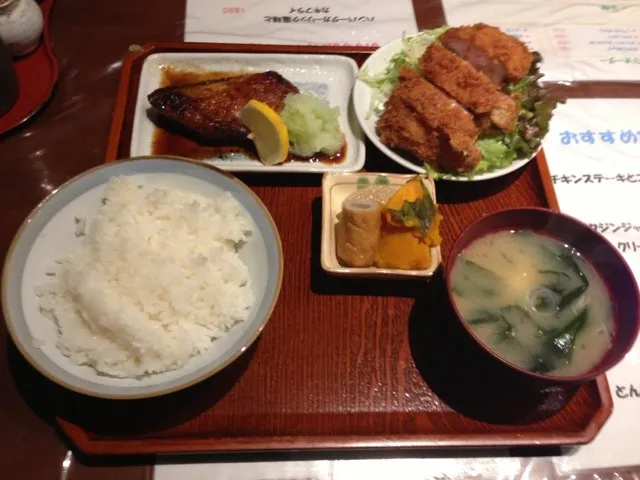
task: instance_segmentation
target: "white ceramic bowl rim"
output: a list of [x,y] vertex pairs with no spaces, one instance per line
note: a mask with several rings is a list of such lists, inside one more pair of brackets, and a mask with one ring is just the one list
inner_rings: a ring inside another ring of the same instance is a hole
[[[276,225],[263,203],[247,186],[228,173],[206,164],[178,157],[162,156],[156,157],[135,157],[101,165],[86,171],[66,182],[47,196],[28,216],[19,228],[8,250],[2,276],[2,296],[3,312],[9,333],[17,348],[35,369],[51,380],[73,391],[96,397],[119,399],[134,399],[154,397],[180,390],[206,379],[229,365],[255,341],[266,324],[276,304],[282,284],[283,266],[282,246]],[[51,361],[42,351],[31,344],[31,334],[25,322],[21,298],[22,278],[27,257],[40,231],[63,207],[83,193],[106,182],[118,174],[143,174],[156,172],[160,163],[164,172],[184,175],[190,172],[196,172],[200,178],[217,178],[247,211],[265,237],[265,244],[273,247],[267,250],[266,267],[277,274],[274,282],[267,282],[267,290],[260,302],[254,318],[261,318],[256,328],[247,328],[235,343],[213,362],[164,384],[137,387],[109,386],[109,392],[104,392],[105,387],[99,383],[79,378]]]

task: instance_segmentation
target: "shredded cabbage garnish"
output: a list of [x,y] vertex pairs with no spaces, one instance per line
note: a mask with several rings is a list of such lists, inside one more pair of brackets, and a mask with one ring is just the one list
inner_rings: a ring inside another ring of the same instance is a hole
[[381,115],[384,110],[384,105],[398,81],[399,70],[401,66],[406,66],[418,72],[420,71],[419,64],[419,60],[427,47],[450,27],[445,26],[431,30],[425,30],[415,34],[409,35],[403,34],[402,41],[402,50],[391,57],[387,66],[382,72],[375,74],[370,74],[367,68],[362,69],[357,78],[368,85],[372,88],[370,109],[367,114],[368,119],[372,114]]

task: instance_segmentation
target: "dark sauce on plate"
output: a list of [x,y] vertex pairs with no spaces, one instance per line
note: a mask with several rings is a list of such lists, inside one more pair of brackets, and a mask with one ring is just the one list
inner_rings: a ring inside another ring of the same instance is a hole
[[[154,132],[152,148],[152,155],[168,155],[179,156],[199,160],[211,158],[221,158],[233,161],[234,156],[245,156],[257,160],[258,156],[254,146],[250,140],[232,145],[209,141],[199,138],[185,129],[155,112],[151,112],[151,119],[157,127]],[[242,75],[247,72],[241,71],[212,71],[202,72],[176,69],[172,68],[164,68],[160,86],[165,87],[191,83],[195,83]],[[328,155],[319,153],[309,158],[301,157],[290,153],[285,162],[295,162],[337,164],[342,162],[346,154],[346,142],[340,151],[334,155]]]

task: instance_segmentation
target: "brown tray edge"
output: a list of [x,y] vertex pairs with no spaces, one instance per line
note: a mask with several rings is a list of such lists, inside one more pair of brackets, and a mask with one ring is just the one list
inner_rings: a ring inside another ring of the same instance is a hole
[[[347,437],[323,436],[297,437],[254,437],[214,439],[157,439],[95,440],[80,427],[57,417],[56,421],[64,434],[84,453],[92,455],[119,454],[154,454],[220,452],[240,451],[245,452],[289,450],[385,449],[389,448],[404,449],[468,447],[490,447],[584,445],[592,441],[612,413],[613,403],[606,376],[601,376],[596,381],[600,405],[584,430],[576,434],[567,434],[560,436],[553,432],[536,433],[524,437],[517,432],[497,435],[400,435],[374,439],[370,436],[351,436]],[[132,67],[135,60],[160,51],[175,50],[226,52],[294,53],[331,54],[368,54],[377,49],[369,47],[293,46],[285,45],[221,44],[176,42],[151,42],[128,54],[124,60],[115,103],[105,162],[112,162],[119,158],[118,151],[130,88]],[[556,211],[560,210],[544,153],[542,149],[535,160],[549,208]]]
[[[437,435],[396,435],[377,438],[370,436],[329,436],[213,438],[186,438],[107,440],[93,440],[90,435],[80,427],[59,418],[55,419],[62,431],[85,455],[137,455],[160,454],[213,453],[243,453],[293,451],[380,450],[394,449],[401,450],[468,448],[491,448],[557,446],[578,446],[588,444],[593,440],[608,418],[611,412],[611,403],[607,409],[604,402],[585,430],[576,435],[569,434],[561,436],[554,432],[546,432],[530,434],[525,437],[517,432],[493,436],[489,435],[467,435],[463,437],[455,434]],[[600,392],[601,383],[608,389],[606,379],[601,377],[597,380]]]

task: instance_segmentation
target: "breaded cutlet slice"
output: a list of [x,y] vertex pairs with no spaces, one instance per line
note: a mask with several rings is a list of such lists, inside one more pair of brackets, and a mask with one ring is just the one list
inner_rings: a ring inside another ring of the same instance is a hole
[[433,129],[427,127],[420,121],[415,113],[401,101],[397,94],[393,93],[385,104],[385,110],[378,121],[377,125],[382,143],[392,148],[405,151],[413,155],[420,160],[431,165],[436,165],[440,151],[438,133]]
[[[497,83],[501,83],[501,72],[509,82],[517,82],[527,75],[532,65],[533,56],[526,45],[516,38],[507,34],[498,28],[481,23],[475,25],[452,28],[446,31],[440,38],[444,46],[471,63],[479,70],[486,74]],[[499,67],[503,67],[504,73]]]
[[426,49],[419,62],[422,73],[430,81],[450,95],[461,104],[477,114],[484,114],[488,113],[491,119],[498,127],[507,132],[513,131],[516,125],[518,110],[515,100],[499,91],[499,87],[495,84],[485,75],[474,68],[471,64],[445,48],[438,42],[434,42]]
[[[436,87],[413,71],[405,67],[401,67],[399,74],[399,83],[395,88],[393,94],[415,113],[420,121],[427,127],[437,131],[446,140],[452,151],[453,158],[447,159],[446,168],[451,171],[461,172],[470,170],[478,164],[481,158],[481,154],[475,144],[479,131],[474,122],[473,116],[459,104]],[[444,167],[443,163],[439,160],[440,164]]]

